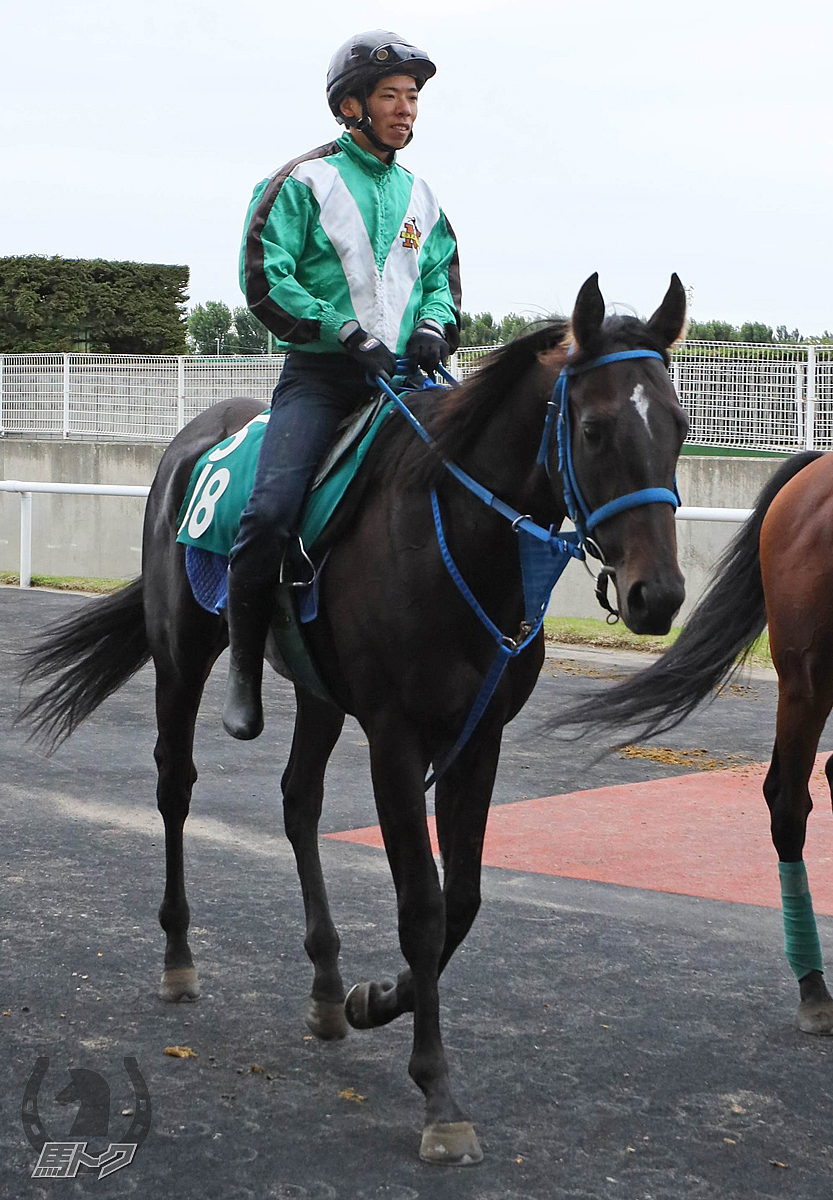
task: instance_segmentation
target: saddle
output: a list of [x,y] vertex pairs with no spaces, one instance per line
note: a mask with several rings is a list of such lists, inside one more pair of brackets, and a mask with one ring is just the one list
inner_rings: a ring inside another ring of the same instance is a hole
[[[317,545],[348,492],[375,437],[394,408],[393,402],[380,395],[343,422],[317,473],[301,519],[297,540],[290,546],[281,569],[281,585],[277,590],[277,611],[266,650],[266,657],[279,673],[326,699],[330,699],[311,658],[301,627],[317,617],[320,574],[327,557],[315,553]],[[186,571],[195,600],[208,611],[220,615],[226,609],[228,560],[253,483],[260,449],[269,415],[268,408],[235,433],[204,453],[196,463],[177,520],[177,541],[186,546]]]

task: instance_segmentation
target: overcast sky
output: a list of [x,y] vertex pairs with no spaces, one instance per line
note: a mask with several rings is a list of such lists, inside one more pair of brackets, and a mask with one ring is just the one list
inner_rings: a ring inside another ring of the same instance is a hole
[[324,76],[332,50],[359,28],[391,27],[433,55],[439,73],[424,89],[414,142],[399,159],[433,186],[459,237],[465,309],[531,313],[570,309],[583,278],[598,269],[605,298],[647,313],[656,306],[674,269],[693,290],[696,319],[760,320],[812,333],[833,329],[831,198],[833,194],[832,9],[824,0],[720,0],[578,0],[569,6],[544,0],[423,0],[416,5],[270,0],[6,0],[2,25],[0,254],[41,254],[189,264],[192,302],[219,299],[238,305],[237,258],[243,218],[254,184],[288,160],[339,133],[324,99]]

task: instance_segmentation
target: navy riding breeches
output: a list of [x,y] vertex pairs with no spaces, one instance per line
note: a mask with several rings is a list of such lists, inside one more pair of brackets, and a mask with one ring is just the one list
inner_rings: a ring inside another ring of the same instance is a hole
[[261,447],[252,492],[241,519],[238,535],[230,555],[230,566],[237,577],[266,580],[277,579],[286,541],[297,529],[306,495],[316,472],[344,417],[371,398],[372,390],[361,367],[345,354],[294,353],[289,354],[273,395],[271,413]]

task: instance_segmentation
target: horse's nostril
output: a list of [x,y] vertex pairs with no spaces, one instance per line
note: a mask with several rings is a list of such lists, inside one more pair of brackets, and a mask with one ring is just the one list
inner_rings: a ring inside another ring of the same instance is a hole
[[633,584],[629,590],[628,595],[628,608],[632,614],[644,614],[647,608],[647,589],[645,583],[640,581]]

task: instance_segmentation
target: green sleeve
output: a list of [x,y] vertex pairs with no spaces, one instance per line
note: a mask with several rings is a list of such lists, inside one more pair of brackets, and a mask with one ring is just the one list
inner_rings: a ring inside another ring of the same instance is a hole
[[420,256],[420,273],[422,282],[423,296],[416,321],[430,318],[439,322],[444,328],[453,351],[459,343],[460,311],[461,298],[459,284],[459,270],[457,256],[457,241],[443,212],[431,231]]
[[297,344],[319,340],[339,350],[338,331],[352,316],[339,312],[329,303],[311,294],[296,279],[296,270],[318,216],[318,205],[309,187],[288,176],[283,182],[264,222],[261,199],[269,181],[257,188],[249,208],[240,259],[241,285],[251,311],[281,340]]

